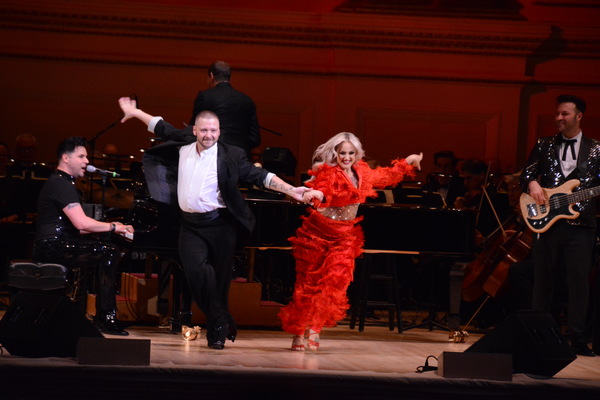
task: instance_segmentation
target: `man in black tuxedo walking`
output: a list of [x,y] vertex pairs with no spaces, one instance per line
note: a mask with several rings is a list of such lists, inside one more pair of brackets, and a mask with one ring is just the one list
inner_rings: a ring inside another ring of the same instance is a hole
[[208,346],[215,349],[224,349],[225,339],[234,341],[237,334],[235,323],[228,310],[228,295],[233,267],[233,258],[236,241],[236,229],[239,224],[249,232],[254,228],[255,220],[238,187],[239,182],[252,184],[284,193],[300,201],[311,201],[303,196],[309,188],[292,186],[271,173],[254,165],[247,159],[244,150],[217,141],[220,137],[219,120],[212,111],[203,111],[198,114],[191,135],[189,129],[179,130],[168,123],[137,108],[135,100],[121,97],[119,104],[124,113],[123,122],[134,117],[147,125],[148,129],[167,142],[147,150],[144,154],[144,170],[151,197],[160,202],[178,206],[180,213],[179,254],[187,281],[194,299],[206,316]]

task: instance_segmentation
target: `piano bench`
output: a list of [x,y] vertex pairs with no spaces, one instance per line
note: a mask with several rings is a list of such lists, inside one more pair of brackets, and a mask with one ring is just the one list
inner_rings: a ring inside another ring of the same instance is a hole
[[44,291],[61,290],[66,287],[68,270],[63,265],[52,263],[39,263],[28,261],[11,261],[8,270],[8,286],[14,289]]
[[248,251],[247,260],[248,258],[248,267],[247,282],[253,282],[254,276],[253,278],[254,272],[256,254],[256,250],[262,250],[260,251],[268,250],[272,250],[291,251],[292,247],[290,246],[247,246],[243,248]]

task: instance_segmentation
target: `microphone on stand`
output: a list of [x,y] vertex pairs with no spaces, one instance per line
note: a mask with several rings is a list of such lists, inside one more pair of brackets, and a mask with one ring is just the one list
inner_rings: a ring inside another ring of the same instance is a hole
[[86,170],[87,172],[94,173],[98,173],[98,174],[114,178],[116,178],[120,176],[117,172],[99,169],[91,165],[87,165]]

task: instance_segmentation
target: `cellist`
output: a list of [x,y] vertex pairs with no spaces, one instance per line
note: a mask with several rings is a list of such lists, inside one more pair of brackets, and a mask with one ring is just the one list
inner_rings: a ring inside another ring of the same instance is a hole
[[[498,230],[499,222],[503,223],[510,214],[511,210],[506,196],[497,192],[494,186],[487,185],[487,181],[489,177],[489,170],[488,166],[484,161],[476,159],[468,159],[463,164],[461,168],[461,176],[463,177],[465,186],[467,190],[463,196],[457,198],[454,205],[455,209],[474,209],[478,210],[478,214],[476,228],[476,243],[481,246],[489,235]],[[484,192],[484,186],[487,190]]]

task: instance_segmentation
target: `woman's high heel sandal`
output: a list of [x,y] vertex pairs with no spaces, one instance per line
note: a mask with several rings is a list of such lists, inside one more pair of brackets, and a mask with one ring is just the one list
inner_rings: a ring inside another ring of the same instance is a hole
[[313,351],[317,351],[320,345],[319,340],[319,333],[311,329],[309,331],[308,341],[307,346],[309,350]]
[[303,351],[305,350],[305,346],[304,337],[300,335],[295,335],[293,338],[291,349],[294,351]]

